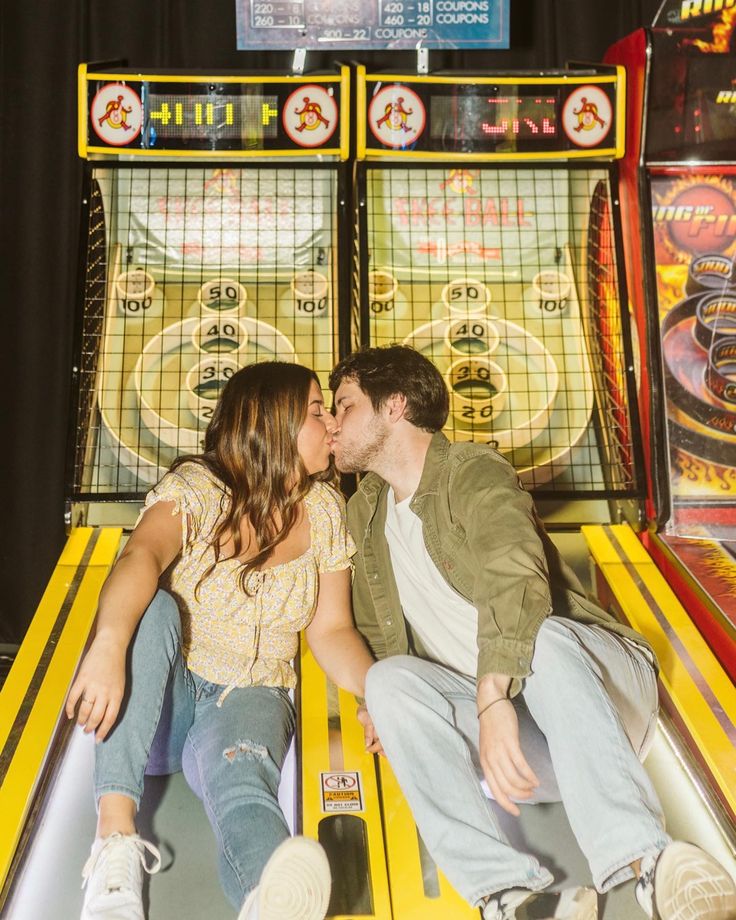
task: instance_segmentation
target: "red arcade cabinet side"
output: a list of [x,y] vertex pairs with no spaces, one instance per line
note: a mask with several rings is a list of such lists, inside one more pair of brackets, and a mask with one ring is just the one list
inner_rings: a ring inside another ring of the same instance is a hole
[[736,63],[736,5],[720,0],[664,0],[651,28],[639,30],[610,48],[606,62],[624,65],[627,71],[627,135],[620,187],[626,270],[634,322],[639,339],[638,387],[647,474],[649,528],[640,538],[731,678],[736,676]]

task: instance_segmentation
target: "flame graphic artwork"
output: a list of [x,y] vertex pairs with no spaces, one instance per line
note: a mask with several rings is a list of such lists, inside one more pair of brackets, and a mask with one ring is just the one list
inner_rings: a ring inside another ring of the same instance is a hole
[[732,36],[736,27],[736,7],[722,11],[721,19],[713,24],[711,43],[700,39],[683,39],[683,46],[692,45],[705,53],[728,53]]
[[736,188],[728,178],[718,176],[692,174],[663,185],[662,190],[654,192],[653,209],[655,248],[659,254],[658,261],[665,263],[671,260],[688,266],[693,257],[708,252],[730,256],[736,252]]

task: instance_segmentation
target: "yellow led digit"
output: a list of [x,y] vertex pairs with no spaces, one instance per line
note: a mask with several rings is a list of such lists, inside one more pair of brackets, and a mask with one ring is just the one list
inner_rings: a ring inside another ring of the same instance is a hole
[[174,107],[174,120],[176,125],[183,125],[183,107],[182,103],[177,102]]
[[225,107],[225,121],[226,125],[232,125],[234,122],[234,108],[232,103],[227,103]]
[[150,114],[151,120],[160,120],[162,125],[167,125],[171,119],[171,111],[169,105],[164,102],[158,111],[152,112]]
[[271,118],[278,118],[278,109],[272,106],[268,103],[262,103],[262,125],[266,126],[269,125]]
[[[202,103],[196,102],[194,108],[194,118],[196,126],[201,124],[212,125],[215,123],[214,116],[214,105],[209,102],[204,105],[204,120],[203,117],[203,108]],[[225,108],[226,124],[234,124],[233,111],[233,107],[232,103],[228,103]]]

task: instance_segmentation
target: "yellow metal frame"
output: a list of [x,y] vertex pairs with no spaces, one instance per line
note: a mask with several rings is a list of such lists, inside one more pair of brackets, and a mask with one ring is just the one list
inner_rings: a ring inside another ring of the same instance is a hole
[[[302,833],[318,840],[320,823],[330,817],[322,809],[321,780],[320,773],[333,770],[335,755],[330,749],[327,679],[309,651],[306,642],[302,641],[300,656],[300,761],[302,800]],[[349,812],[364,822],[368,848],[369,876],[374,913],[369,915],[379,920],[391,920],[392,914],[386,865],[378,787],[373,755],[366,753],[362,728],[355,715],[357,704],[353,696],[341,690],[338,694],[340,725],[340,771],[360,773],[363,810]],[[366,914],[339,914],[331,916],[333,920],[356,920]],[[334,738],[332,744],[339,743]]]
[[[99,528],[81,527],[72,530],[0,694],[0,759],[5,773],[0,792],[0,890],[3,891],[55,731],[64,714],[63,709],[67,693],[86,643],[95,616],[99,591],[117,554],[122,534],[122,528]],[[50,647],[54,650],[41,675],[39,669],[44,653]],[[61,614],[67,615],[59,636],[52,636]]]
[[[411,812],[394,775],[385,758],[375,758],[365,751],[363,730],[356,716],[357,703],[351,694],[338,690],[338,713],[329,712],[327,679],[303,642],[301,656],[301,736],[302,832],[317,840],[320,823],[329,817],[322,809],[320,775],[334,768],[335,759],[339,761],[339,771],[360,773],[363,798],[363,810],[351,813],[364,820],[369,853],[368,881],[371,887],[374,910],[369,916],[384,920],[466,920],[478,919],[479,913],[457,894],[438,869],[439,897],[428,896],[424,887],[418,833]],[[339,715],[340,738],[330,737],[328,719]],[[331,915],[332,920],[356,920],[366,914]],[[380,778],[380,789],[376,773],[377,765]],[[335,750],[335,744],[341,745],[341,750]]]
[[[130,156],[156,158],[218,159],[255,158],[267,159],[276,157],[300,158],[320,156],[335,156],[344,162],[349,156],[350,116],[350,72],[348,66],[341,66],[338,75],[275,76],[267,74],[256,76],[184,75],[158,74],[138,74],[114,72],[89,72],[85,63],[78,67],[78,151],[80,158],[89,158],[90,153],[109,157]],[[88,144],[88,101],[87,86],[89,82],[102,80],[112,82],[200,83],[239,84],[293,84],[297,86],[306,82],[339,85],[341,94],[340,101],[340,125],[338,146],[317,148],[245,151],[217,150],[152,150],[100,147]]]
[[[99,592],[119,550],[123,528],[73,528],[0,694],[0,762],[6,771],[0,792],[0,907],[4,900],[13,863],[57,728],[64,717],[65,699],[84,650],[95,616]],[[365,823],[373,914],[331,914],[332,920],[356,920],[370,916],[378,920],[440,920],[478,917],[478,911],[468,906],[439,873],[440,897],[431,899],[424,893],[417,832],[410,810],[385,759],[380,762],[380,789],[375,757],[365,751],[362,727],[356,717],[356,700],[349,692],[337,691],[340,738],[331,737],[327,679],[303,641],[300,656],[300,740],[301,832],[318,840],[320,823],[331,816],[322,810],[321,773],[337,770],[358,773],[361,780],[362,808],[350,813]],[[42,658],[49,648],[54,650],[41,671]]]
[[381,792],[384,817],[384,828],[391,894],[394,917],[400,920],[479,920],[479,910],[470,906],[451,886],[439,869],[436,870],[439,889],[439,897],[428,896],[424,886],[418,832],[411,812],[392,770],[385,758],[380,758]]
[[736,724],[736,689],[639,539],[629,525],[590,525],[581,528],[592,556],[628,621],[651,642],[660,663],[660,682],[716,782],[724,801],[736,813],[736,747],[730,737]]
[[87,133],[88,107],[87,92],[87,64],[82,64],[78,66],[77,79],[77,150],[80,158],[84,159],[88,158]]
[[[544,77],[512,76],[420,76],[408,74],[368,74],[362,65],[357,68],[356,87],[356,143],[358,159],[402,159],[450,162],[476,161],[480,162],[519,161],[529,162],[538,161],[623,157],[625,150],[625,121],[626,75],[624,66],[615,66],[616,74],[579,75],[574,73]],[[381,148],[369,148],[367,141],[367,125],[365,115],[369,83],[389,83],[394,82],[411,84],[458,85],[583,85],[593,82],[597,84],[617,84],[615,137],[612,147],[563,151],[484,153],[421,152],[408,150],[388,150]]]

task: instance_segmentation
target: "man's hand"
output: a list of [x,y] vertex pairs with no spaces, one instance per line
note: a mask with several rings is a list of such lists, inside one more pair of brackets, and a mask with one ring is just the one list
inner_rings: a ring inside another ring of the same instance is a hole
[[479,717],[480,729],[479,749],[481,766],[493,797],[504,810],[516,817],[521,812],[512,799],[525,799],[531,796],[539,781],[524,757],[519,741],[518,720],[513,703],[509,699],[501,698],[486,709]]
[[383,749],[370,715],[365,705],[363,704],[359,706],[356,714],[359,721],[363,726],[364,730],[365,746],[367,752],[381,755],[385,757],[385,753]]

